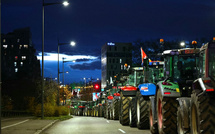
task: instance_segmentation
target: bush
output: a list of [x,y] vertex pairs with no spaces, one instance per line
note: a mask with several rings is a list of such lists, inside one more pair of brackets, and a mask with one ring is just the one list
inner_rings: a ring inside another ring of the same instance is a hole
[[45,103],[44,106],[44,116],[49,117],[54,116],[55,111],[55,107],[49,103]]
[[59,106],[55,106],[55,110],[54,115],[55,117],[59,117],[61,115],[61,111]]
[[69,108],[66,107],[66,106],[62,106],[60,107],[61,111],[61,114],[64,115],[69,115]]
[[[65,106],[54,106],[49,103],[45,103],[44,106],[44,116],[47,117],[54,117],[52,116],[59,117],[61,115],[69,115],[69,108],[68,108]],[[42,116],[41,115],[41,104],[38,104],[35,108],[34,115],[38,117]]]
[[38,117],[41,116],[41,104],[38,104],[35,108],[34,115]]

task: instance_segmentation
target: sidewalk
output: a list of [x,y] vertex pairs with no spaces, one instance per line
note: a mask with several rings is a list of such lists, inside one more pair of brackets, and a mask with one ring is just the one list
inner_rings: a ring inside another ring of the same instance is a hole
[[59,120],[40,120],[28,118],[22,118],[24,119],[16,118],[6,119],[2,120],[2,124],[1,128],[2,134],[39,134],[43,131],[51,126]]

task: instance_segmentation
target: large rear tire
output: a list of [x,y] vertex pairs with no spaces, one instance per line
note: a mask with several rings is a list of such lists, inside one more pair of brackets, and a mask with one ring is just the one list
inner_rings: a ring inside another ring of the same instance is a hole
[[129,110],[129,126],[132,127],[136,127],[137,125],[137,116],[136,109],[135,104],[136,106],[136,101],[133,97],[132,101],[130,101]]
[[112,110],[111,108],[112,112],[111,111],[112,114],[112,119],[115,120],[119,120],[119,100],[118,99],[114,99],[113,101]]
[[163,95],[162,97],[161,93],[159,89],[157,92],[157,105],[156,103],[157,108],[158,126],[158,130],[159,134],[177,134],[177,106],[178,104],[175,98],[163,98]]
[[106,117],[109,121],[111,119],[110,116],[110,104],[109,104],[105,107],[107,107],[106,113]]
[[214,101],[215,97],[209,97],[209,96],[205,94],[199,94],[198,96],[194,90],[191,96],[191,115],[190,119],[191,125],[191,134],[214,134],[215,130],[215,105]]
[[131,100],[129,97],[124,97],[121,92],[121,98],[120,96],[121,100],[120,108],[121,106],[120,111],[120,117],[121,115],[120,119],[120,123],[123,125],[129,125],[129,104]]
[[143,96],[139,93],[141,92],[138,92],[137,95],[137,125],[138,129],[149,129],[149,122],[148,107],[149,102],[148,100],[144,100]]

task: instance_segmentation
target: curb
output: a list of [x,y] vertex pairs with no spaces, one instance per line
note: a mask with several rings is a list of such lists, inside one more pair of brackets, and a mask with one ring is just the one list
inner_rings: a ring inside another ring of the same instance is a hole
[[56,120],[52,122],[47,125],[40,130],[38,130],[33,134],[39,134],[53,125],[60,120]]

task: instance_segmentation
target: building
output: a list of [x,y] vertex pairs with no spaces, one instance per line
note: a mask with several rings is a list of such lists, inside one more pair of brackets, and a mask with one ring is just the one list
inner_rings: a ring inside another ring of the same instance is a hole
[[107,85],[111,83],[114,76],[118,73],[120,73],[120,71],[125,69],[125,64],[127,64],[129,68],[132,64],[132,43],[106,43],[106,44],[102,46],[101,55],[101,67],[102,73],[101,88],[104,89]]
[[40,63],[35,54],[36,50],[33,48],[32,43],[30,28],[28,26],[27,28],[17,29],[12,32],[6,34],[2,34],[2,53],[1,51],[2,57],[2,80],[4,81],[14,79],[26,78],[27,79],[35,79],[41,76],[40,65]]

